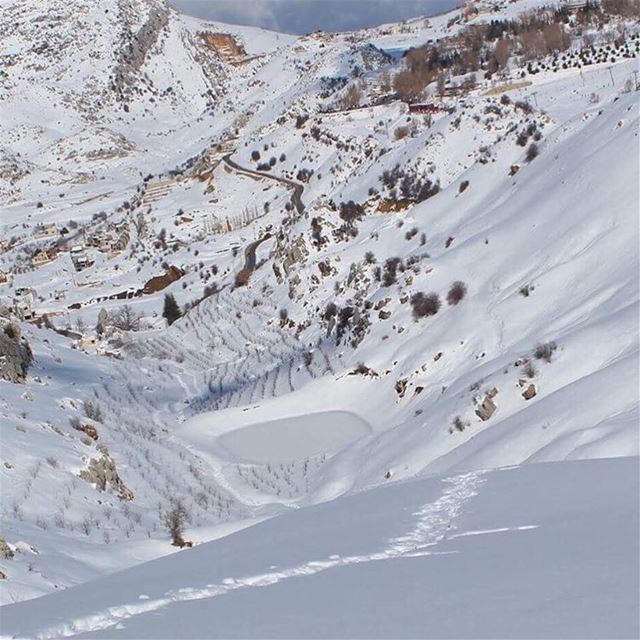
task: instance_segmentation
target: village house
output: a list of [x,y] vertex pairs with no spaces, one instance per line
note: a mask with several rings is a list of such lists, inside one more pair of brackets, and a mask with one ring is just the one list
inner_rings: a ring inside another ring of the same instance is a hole
[[33,289],[21,288],[16,290],[16,294],[13,301],[14,312],[21,320],[26,321],[34,319],[36,314],[33,308],[34,295],[35,293]]
[[440,112],[450,112],[451,108],[441,104],[437,103],[414,103],[409,105],[409,113],[414,114],[432,114]]
[[55,223],[47,223],[45,224],[41,224],[37,229],[37,237],[52,237],[57,236],[59,232]]
[[74,341],[74,347],[83,351],[88,352],[94,351],[99,343],[98,339],[93,336],[87,336],[83,335],[79,338]]
[[76,271],[80,271],[85,268],[92,264],[87,255],[84,246],[80,245],[76,245],[70,249],[70,256],[73,264]]
[[588,0],[565,0],[564,5],[568,10],[572,12],[576,12],[581,9],[583,9],[588,5]]
[[105,232],[101,232],[99,233],[93,234],[86,236],[86,242],[87,246],[98,248],[97,249],[102,252],[107,252],[110,248],[113,241],[113,236]]
[[125,228],[119,235],[117,239],[112,243],[110,248],[113,253],[124,251],[129,243],[130,238],[128,228]]
[[55,252],[52,250],[40,249],[32,256],[31,260],[32,266],[36,267],[41,266],[51,261],[55,256]]

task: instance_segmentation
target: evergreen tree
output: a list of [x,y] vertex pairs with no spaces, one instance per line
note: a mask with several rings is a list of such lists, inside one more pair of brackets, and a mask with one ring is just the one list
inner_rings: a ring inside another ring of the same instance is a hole
[[182,313],[177,303],[173,294],[165,294],[164,301],[164,307],[162,316],[166,319],[169,325],[173,324],[176,320],[182,316]]

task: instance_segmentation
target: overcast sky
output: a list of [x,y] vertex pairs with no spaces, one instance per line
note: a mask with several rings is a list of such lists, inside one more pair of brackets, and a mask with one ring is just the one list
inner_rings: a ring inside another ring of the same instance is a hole
[[436,14],[453,8],[459,4],[461,0],[170,0],[174,7],[185,13],[202,18],[236,24],[256,26],[287,33],[302,34],[317,30],[332,31],[349,30],[374,26],[418,16]]

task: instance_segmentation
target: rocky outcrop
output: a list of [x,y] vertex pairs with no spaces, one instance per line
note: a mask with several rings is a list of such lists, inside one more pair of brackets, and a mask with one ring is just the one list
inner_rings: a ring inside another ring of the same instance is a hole
[[[114,86],[121,100],[125,100],[129,93],[135,85],[136,75],[145,63],[148,53],[156,44],[163,29],[167,26],[169,19],[169,8],[162,3],[157,6],[152,6],[145,22],[136,33],[125,33],[124,43],[119,56],[119,63],[114,70],[113,81]],[[120,11],[127,11],[126,3],[121,2]]]
[[97,428],[93,424],[89,424],[89,420],[81,420],[76,418],[71,420],[71,424],[74,429],[83,433],[94,441],[98,440],[99,435]]
[[0,537],[0,559],[12,559],[14,556],[14,552],[7,543],[5,539]]
[[401,378],[396,381],[394,388],[400,400],[404,397],[407,387],[408,381],[406,378]]
[[94,484],[99,491],[104,491],[108,489],[117,494],[120,499],[124,501],[129,501],[133,500],[134,496],[133,492],[124,484],[117,471],[115,462],[110,456],[105,448],[102,448],[102,456],[99,458],[92,458],[89,462],[88,468],[80,471],[79,477],[90,483]]
[[285,273],[289,273],[290,269],[295,265],[302,263],[308,255],[308,250],[304,238],[301,234],[290,246],[285,253],[283,261],[283,266]]
[[0,378],[15,383],[23,383],[26,381],[28,370],[33,361],[33,354],[29,344],[26,338],[22,337],[20,328],[18,324],[0,318]]
[[481,420],[485,421],[489,419],[493,415],[497,408],[496,404],[494,403],[493,398],[497,395],[498,391],[497,388],[494,387],[486,393],[483,401],[481,405],[476,409],[475,413]]
[[236,40],[232,35],[225,33],[202,32],[198,34],[206,47],[215,53],[223,60],[227,62],[236,62],[246,57],[247,53],[243,45]]

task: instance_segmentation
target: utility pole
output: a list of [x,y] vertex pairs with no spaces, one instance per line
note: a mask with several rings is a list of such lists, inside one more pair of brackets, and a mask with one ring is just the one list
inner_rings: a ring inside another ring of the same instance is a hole
[[533,96],[536,107],[538,107],[537,94],[537,92],[533,92],[532,95]]
[[615,81],[612,72],[612,67],[610,66],[607,68],[610,74],[612,83],[612,86],[615,86]]
[[637,69],[633,71],[633,73],[635,78],[635,82],[634,87],[635,85],[635,90],[639,90],[640,86],[638,83],[638,71]]

